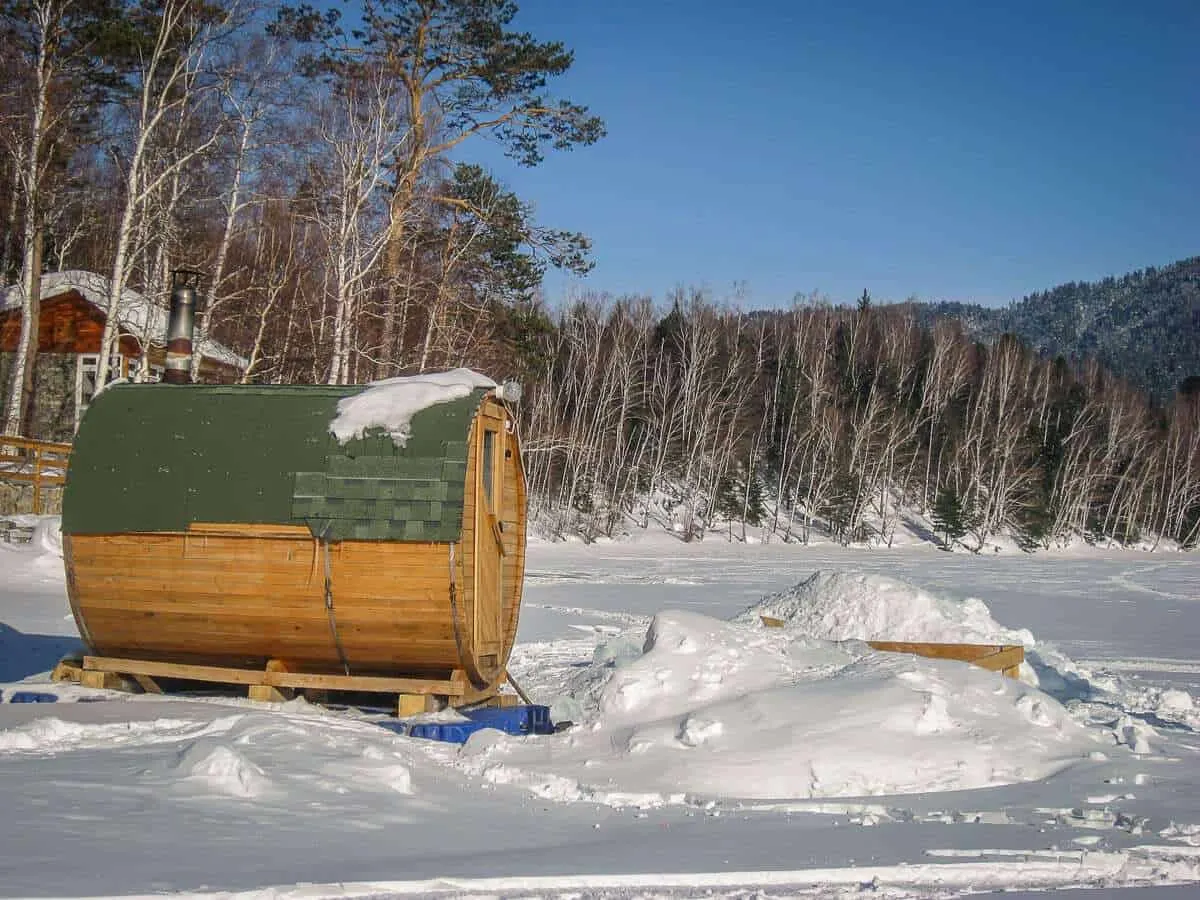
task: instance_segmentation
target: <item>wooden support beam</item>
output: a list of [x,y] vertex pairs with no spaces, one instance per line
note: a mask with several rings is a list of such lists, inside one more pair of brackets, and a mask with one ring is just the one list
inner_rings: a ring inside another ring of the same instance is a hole
[[64,658],[57,663],[51,675],[52,681],[59,682],[65,681],[70,682],[79,683],[82,670],[82,660],[75,658]]
[[292,691],[287,689],[280,689],[270,685],[260,684],[253,684],[248,686],[248,699],[263,702],[285,702],[292,699]]
[[265,673],[261,671],[239,669],[227,667],[169,663],[121,658],[85,656],[83,662],[84,671],[110,672],[213,682],[249,685],[263,683]]
[[264,683],[285,687],[350,691],[425,694],[460,696],[465,692],[465,686],[452,680],[384,677],[378,676],[357,676],[291,673],[265,673]]
[[[429,694],[461,698],[468,693],[469,685],[464,676],[455,673],[448,679],[435,679],[371,676],[353,676],[282,671],[242,669],[231,667],[184,664],[122,658],[86,656],[83,661],[84,671],[106,672],[242,685],[265,685],[280,688],[291,688],[388,693]],[[285,664],[276,663],[275,668]]]
[[118,673],[97,671],[90,671],[85,669],[80,672],[79,683],[82,687],[129,692],[133,692],[131,682]]
[[398,695],[396,716],[401,717],[407,717],[429,712],[437,712],[442,706],[433,695],[426,694],[412,694],[402,693]]
[[478,706],[489,708],[510,708],[521,704],[522,700],[515,694],[501,693],[497,693],[481,702]]
[[133,674],[131,677],[142,689],[145,693],[152,694],[162,694],[163,690],[150,676],[138,674]]

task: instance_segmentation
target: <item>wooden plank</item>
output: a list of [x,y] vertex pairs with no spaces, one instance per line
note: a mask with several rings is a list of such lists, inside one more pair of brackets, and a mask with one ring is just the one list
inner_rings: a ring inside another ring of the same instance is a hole
[[516,694],[502,693],[498,693],[482,701],[481,706],[491,708],[511,708],[521,704],[521,700]]
[[[889,641],[874,640],[865,642],[874,649],[886,652],[902,652],[929,658],[950,659],[967,662],[992,671],[998,671],[1014,679],[1018,676],[1020,664],[1024,661],[1024,648],[1019,645],[1002,645],[932,642]],[[761,623],[766,627],[781,628],[787,624],[784,620],[760,614]]]
[[248,686],[248,699],[255,701],[281,703],[293,699],[292,691],[263,684],[253,684]]
[[976,665],[994,671],[1000,671],[1007,675],[1010,670],[1016,671],[1024,661],[1025,655],[1023,646],[1017,645],[1010,645],[998,652],[971,660]]
[[402,693],[398,695],[396,716],[400,718],[438,711],[440,705],[432,695],[426,694],[416,694]]
[[131,674],[133,679],[142,689],[145,693],[152,694],[162,694],[163,690],[150,676],[139,674]]
[[1003,645],[927,642],[887,641],[866,641],[872,648],[880,651],[908,653],[929,658],[940,658],[971,662],[982,657],[998,653],[1004,649]]
[[[323,596],[323,577],[309,579],[306,566],[274,566],[259,560],[222,561],[209,559],[200,564],[193,560],[164,563],[126,558],[109,565],[89,560],[77,561],[75,571],[78,582],[90,591],[118,587],[127,591],[215,592],[251,597],[282,592],[289,596]],[[448,563],[442,562],[437,573],[425,568],[396,567],[385,574],[375,573],[359,577],[333,571],[334,596],[435,604],[448,602]]]
[[93,671],[85,669],[80,672],[80,686],[95,689],[103,689],[130,692],[130,683],[119,673],[104,671]]
[[259,537],[275,537],[306,538],[313,539],[312,533],[307,526],[290,524],[266,523],[223,523],[193,522],[187,527],[190,533],[230,536]]
[[265,672],[216,666],[170,663],[124,658],[85,656],[83,663],[85,676],[90,672],[101,672],[144,675],[191,680],[248,685],[264,683]]
[[66,658],[57,663],[51,675],[51,680],[57,682],[79,682],[82,670],[82,660],[75,658]]
[[[151,618],[239,622],[256,627],[268,628],[274,623],[291,630],[293,625],[310,624],[328,628],[327,611],[321,598],[315,596],[305,603],[295,599],[274,605],[266,598],[224,597],[220,594],[164,595],[157,598],[145,592],[116,597],[111,592],[106,596],[89,597],[79,604],[85,611],[99,615],[107,613]],[[397,637],[420,639],[425,629],[444,629],[444,637],[451,637],[449,600],[441,608],[417,607],[399,600],[388,606],[380,606],[378,598],[368,598],[372,605],[365,605],[362,598],[334,598],[338,622],[380,629]]]
[[[130,641],[147,645],[174,649],[181,653],[192,651],[210,653],[217,651],[220,655],[283,656],[293,658],[302,655],[284,648],[322,649],[327,655],[335,651],[328,621],[312,621],[305,629],[267,621],[251,622],[218,617],[158,615],[145,619],[116,611],[101,616],[90,610],[94,639],[106,643]],[[355,648],[362,665],[374,664],[381,659],[402,659],[433,654],[456,655],[452,629],[446,623],[411,625],[400,623],[385,626],[339,619],[338,631],[347,649]],[[239,649],[222,652],[227,644],[237,644]]]
[[459,696],[465,693],[465,686],[452,680],[407,678],[378,676],[356,676],[295,673],[264,673],[266,683],[288,687],[371,692],[423,694]]
[[163,662],[125,658],[86,656],[83,662],[84,672],[104,672],[131,675],[135,674],[219,683],[281,687],[389,693],[434,694],[461,696],[466,692],[466,686],[458,679],[426,679],[378,676],[357,676],[243,669],[231,667]]

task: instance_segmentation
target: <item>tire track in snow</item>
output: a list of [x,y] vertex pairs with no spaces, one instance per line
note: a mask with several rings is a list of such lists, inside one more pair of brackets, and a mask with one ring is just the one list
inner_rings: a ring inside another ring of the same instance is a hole
[[[193,900],[310,900],[428,896],[558,897],[569,891],[577,899],[645,897],[648,890],[661,897],[695,896],[697,891],[711,897],[744,897],[748,891],[829,898],[873,897],[894,900],[955,897],[987,891],[1044,890],[1071,888],[1127,888],[1200,883],[1200,859],[1185,848],[1146,845],[1115,852],[1030,850],[1026,852],[929,850],[929,857],[978,855],[977,861],[964,863],[930,863],[814,869],[676,873],[666,872],[465,878],[448,877],[407,881],[374,881],[270,886],[249,891],[188,892]],[[160,900],[161,895],[128,895],[121,900]]]
[[1200,675],[1200,661],[1165,658],[1130,658],[1113,658],[1081,659],[1075,660],[1079,665],[1087,668],[1114,671],[1156,672]]
[[567,615],[583,616],[621,623],[633,627],[647,627],[653,616],[609,610],[550,604],[538,603],[525,600],[522,605],[525,609],[537,609]]
[[1147,594],[1169,600],[1181,602],[1200,602],[1200,596],[1196,595],[1179,594],[1147,586],[1134,579],[1138,576],[1149,575],[1162,569],[1175,568],[1171,563],[1163,563],[1136,567],[1122,571],[1108,577],[1106,581],[1117,587],[1135,593]]

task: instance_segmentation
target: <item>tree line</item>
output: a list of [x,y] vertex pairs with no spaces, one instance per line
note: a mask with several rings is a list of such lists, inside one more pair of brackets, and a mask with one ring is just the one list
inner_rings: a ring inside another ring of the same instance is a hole
[[912,308],[862,303],[847,310],[808,300],[782,312],[741,312],[697,292],[679,292],[663,310],[646,298],[586,298],[550,315],[538,291],[548,265],[585,273],[591,266],[587,236],[538,223],[532,207],[471,159],[470,148],[487,137],[522,165],[601,139],[605,126],[585,106],[555,96],[549,86],[572,65],[569,49],[518,30],[510,0],[367,0],[352,22],[327,7],[251,5],[238,0],[0,0],[0,276],[21,286],[23,329],[4,399],[4,429],[20,433],[32,383],[40,273],[74,267],[100,272],[110,281],[99,381],[108,379],[118,302],[127,286],[162,301],[176,267],[206,272],[200,328],[245,356],[244,381],[345,384],[463,364],[526,384],[521,416],[532,502],[539,520],[555,534],[610,535],[627,523],[667,525],[686,539],[700,539],[720,522],[729,537],[805,540],[818,528],[844,542],[889,541],[912,508],[932,516],[945,539],[977,547],[1002,529],[1034,547],[1079,534],[1129,541],[1159,535],[1191,545],[1200,527],[1200,428],[1195,394],[1186,391],[1161,408],[1093,363],[1041,359],[1011,336],[977,344],[950,321],[919,326]]
[[173,269],[188,268],[208,275],[198,327],[247,355],[246,380],[345,383],[435,366],[479,351],[494,329],[493,310],[533,298],[547,265],[587,272],[590,244],[583,234],[539,224],[530,206],[469,158],[469,146],[486,138],[521,165],[537,165],[545,153],[590,144],[604,135],[604,125],[585,107],[554,95],[549,83],[570,68],[573,54],[559,42],[540,40],[512,25],[518,9],[510,0],[365,0],[345,23],[337,8],[238,0],[0,0],[0,276],[23,291],[21,348],[4,395],[4,431],[20,431],[30,391],[36,342],[38,282],[42,270],[87,269],[108,276],[107,318],[99,360],[100,383],[108,379],[119,303],[127,286],[162,301]]
[[889,543],[913,510],[936,522],[942,540],[979,550],[991,536],[1008,532],[1029,549],[1080,536],[1129,543],[1166,537],[1191,547],[1200,536],[1200,392],[1180,393],[1164,408],[1094,363],[1042,358],[1009,334],[990,344],[975,342],[950,318],[922,328],[913,305],[875,306],[866,295],[855,309],[808,300],[784,312],[740,312],[709,301],[701,292],[679,293],[665,316],[646,299],[578,302],[545,327],[531,360],[533,389],[523,413],[531,491],[540,521],[557,534],[611,535],[632,520],[646,526],[654,518],[686,539],[701,538],[719,523],[733,539],[808,540],[815,527],[841,542]]

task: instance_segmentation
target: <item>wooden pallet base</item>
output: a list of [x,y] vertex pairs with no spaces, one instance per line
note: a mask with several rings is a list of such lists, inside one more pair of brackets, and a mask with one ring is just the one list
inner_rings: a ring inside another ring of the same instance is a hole
[[51,677],[57,681],[71,681],[87,687],[150,693],[163,693],[159,679],[190,681],[229,686],[246,686],[249,699],[267,702],[285,702],[301,691],[310,702],[329,702],[331,692],[392,695],[396,700],[396,713],[403,716],[467,705],[504,704],[497,685],[482,691],[473,688],[464,671],[456,670],[444,678],[421,678],[342,675],[294,671],[284,661],[272,660],[261,670],[84,655],[83,659],[64,659],[56,667]]

